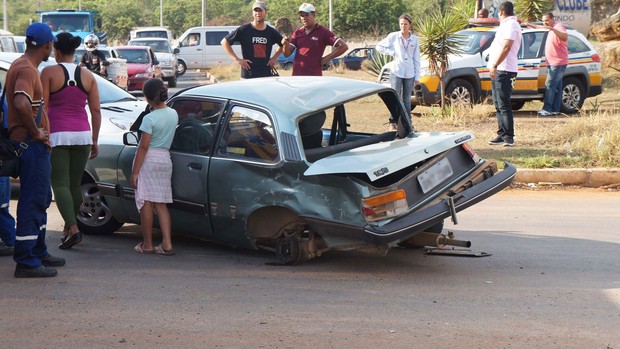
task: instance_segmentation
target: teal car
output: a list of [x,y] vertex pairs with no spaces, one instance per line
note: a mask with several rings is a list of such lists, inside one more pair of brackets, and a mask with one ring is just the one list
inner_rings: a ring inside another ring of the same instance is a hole
[[[298,264],[333,250],[373,250],[382,253],[397,245],[469,245],[467,241],[451,239],[442,233],[443,220],[449,217],[455,219],[458,212],[500,191],[512,182],[517,169],[507,162],[500,172],[494,162],[481,159],[467,143],[475,137],[471,132],[414,132],[405,111],[394,90],[376,83],[329,77],[268,77],[194,87],[181,91],[166,102],[179,113],[179,121],[170,151],[173,164],[172,186],[174,202],[169,205],[174,233],[237,247],[272,251],[283,264]],[[125,223],[140,223],[140,217],[134,201],[134,190],[130,185],[131,170],[137,143],[137,135],[128,131],[123,137],[100,138],[99,157],[88,161],[83,178],[83,205],[78,219],[81,232],[96,234],[112,234]],[[380,120],[394,114],[398,124],[398,131],[375,133],[364,132],[357,114],[371,105]]]

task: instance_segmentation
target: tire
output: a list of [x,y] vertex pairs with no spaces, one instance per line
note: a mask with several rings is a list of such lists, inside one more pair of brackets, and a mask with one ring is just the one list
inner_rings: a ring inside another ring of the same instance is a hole
[[473,104],[475,97],[474,89],[472,85],[467,81],[463,79],[453,79],[448,85],[446,89],[446,97],[451,105],[459,105],[471,107]]
[[123,226],[123,223],[118,221],[113,217],[112,213],[99,189],[95,183],[91,182],[84,182],[81,187],[82,197],[83,201],[77,217],[77,224],[79,229],[82,233],[96,235],[105,235],[113,233]]
[[176,76],[172,76],[174,77],[169,78],[167,82],[169,88],[173,88],[177,86],[177,78]]
[[563,80],[562,97],[561,108],[561,112],[567,114],[572,114],[578,112],[583,105],[585,98],[585,87],[582,81],[574,77],[568,77]]
[[182,76],[187,70],[187,65],[182,61],[178,61],[177,70],[177,76]]
[[525,101],[515,101],[511,102],[512,106],[512,110],[515,111],[522,109],[525,103]]

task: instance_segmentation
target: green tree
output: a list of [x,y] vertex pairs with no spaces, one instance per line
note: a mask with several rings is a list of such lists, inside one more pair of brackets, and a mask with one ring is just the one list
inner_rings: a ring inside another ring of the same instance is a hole
[[551,9],[553,5],[554,1],[550,0],[514,0],[515,9],[515,13],[521,20],[530,22],[540,20],[543,14]]
[[440,90],[442,114],[445,114],[445,87],[444,80],[445,74],[449,67],[449,63],[448,56],[461,53],[462,38],[454,34],[458,31],[464,28],[467,23],[461,16],[451,11],[444,13],[433,12],[421,20],[417,26],[417,30],[421,36],[419,40],[420,44],[420,53],[427,58],[430,73],[438,77],[440,82]]

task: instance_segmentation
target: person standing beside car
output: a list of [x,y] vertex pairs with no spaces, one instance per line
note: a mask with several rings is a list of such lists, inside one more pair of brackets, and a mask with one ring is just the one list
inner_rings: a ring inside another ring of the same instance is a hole
[[58,274],[55,268],[66,264],[63,258],[51,256],[47,251],[46,240],[47,209],[51,202],[50,176],[51,172],[49,134],[49,122],[43,102],[43,90],[37,66],[43,61],[47,61],[52,51],[52,43],[56,40],[49,26],[43,23],[36,22],[27,27],[26,34],[26,50],[24,55],[14,61],[7,72],[5,87],[8,106],[9,138],[17,146],[23,148],[19,161],[20,195],[17,208],[17,219],[16,238],[13,257],[16,264],[14,276],[20,278],[54,277]]
[[[290,56],[296,49],[293,65],[293,76],[322,76],[322,70],[324,65],[328,63],[334,58],[338,57],[347,51],[348,47],[344,41],[329,30],[316,22],[316,11],[314,6],[309,3],[303,3],[299,8],[299,15],[303,26],[295,31],[289,40],[285,38],[283,44],[284,53],[286,57]],[[323,56],[325,49],[328,45],[334,48],[330,54]]]
[[[418,39],[412,32],[412,20],[409,14],[403,14],[398,19],[400,31],[390,33],[386,38],[379,42],[376,46],[377,51],[387,55],[393,56],[393,60],[390,78],[391,87],[395,89],[403,104],[407,113],[407,117],[411,119],[411,98],[414,85],[419,83],[420,69],[420,51]],[[390,130],[396,131],[396,126],[394,116],[390,116]]]
[[[174,255],[171,238],[171,219],[166,203],[172,203],[172,187],[171,183],[172,171],[172,164],[169,152],[178,122],[178,115],[176,111],[165,104],[169,94],[161,79],[150,79],[144,84],[143,91],[146,101],[153,110],[144,116],[140,128],[142,133],[134,161],[130,182],[135,189],[135,201],[140,214],[143,237],[143,242],[138,243],[134,248],[135,252],[143,254],[152,253],[167,255]],[[157,214],[162,237],[162,243],[156,246],[153,245],[153,224],[154,210]]]
[[[245,79],[263,77],[267,77],[272,75],[272,69],[275,65],[278,57],[282,51],[282,45],[283,37],[279,32],[265,22],[268,10],[266,4],[262,1],[256,1],[253,5],[253,21],[242,25],[222,39],[221,44],[229,56],[237,63],[241,66],[241,78]],[[231,45],[235,42],[241,42],[242,58],[241,60],[234,52]],[[271,51],[274,44],[280,45],[271,58]]]
[[518,67],[518,53],[522,39],[521,28],[514,14],[514,4],[508,0],[500,4],[498,8],[498,12],[500,20],[500,24],[490,48],[490,56],[487,67],[492,84],[492,95],[496,112],[496,116],[498,123],[497,137],[488,142],[491,145],[495,145],[514,146],[514,121],[511,101],[511,97],[517,77]]
[[[52,167],[51,182],[58,209],[65,223],[59,249],[69,249],[82,241],[82,235],[77,226],[77,217],[82,200],[81,189],[81,180],[87,160],[95,158],[98,154],[98,138],[101,121],[100,101],[97,82],[91,72],[73,62],[75,51],[81,44],[81,38],[65,32],[57,35],[57,40],[54,44],[56,65],[44,68],[41,74],[44,100],[48,108],[50,126],[51,162]],[[91,115],[92,131],[85,108],[87,104]]]
[[[2,176],[0,179],[0,256],[8,256],[13,255],[16,233],[14,217],[10,213],[9,207],[11,196],[11,184],[10,177],[6,176]],[[5,97],[1,106],[2,110],[1,127],[4,129],[8,129],[8,106]],[[0,83],[0,95],[2,92],[2,87]]]
[[545,48],[545,56],[547,64],[547,69],[546,88],[543,107],[538,113],[538,115],[545,116],[554,116],[560,114],[562,97],[562,82],[564,73],[568,64],[568,36],[566,28],[561,22],[555,22],[553,13],[547,12],[542,16],[543,25],[538,25],[527,22],[527,26],[539,29],[548,29],[549,31],[546,39]]
[[99,46],[99,38],[94,34],[90,34],[85,37],[84,42],[85,47],[86,51],[82,56],[80,63],[80,66],[84,66],[90,71],[101,76],[106,77],[107,73],[106,69],[107,61],[104,53],[98,50]]

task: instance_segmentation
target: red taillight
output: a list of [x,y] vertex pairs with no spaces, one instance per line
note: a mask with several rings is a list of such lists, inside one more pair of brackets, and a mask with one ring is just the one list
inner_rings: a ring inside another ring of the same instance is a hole
[[597,54],[593,54],[591,57],[594,62],[600,62],[601,60],[600,61],[600,56]]
[[408,207],[405,190],[399,190],[363,199],[362,204],[362,212],[366,220],[370,222],[377,221],[398,216],[408,211]]
[[462,144],[461,146],[476,163],[481,160],[480,159],[480,158],[470,145],[466,144]]

